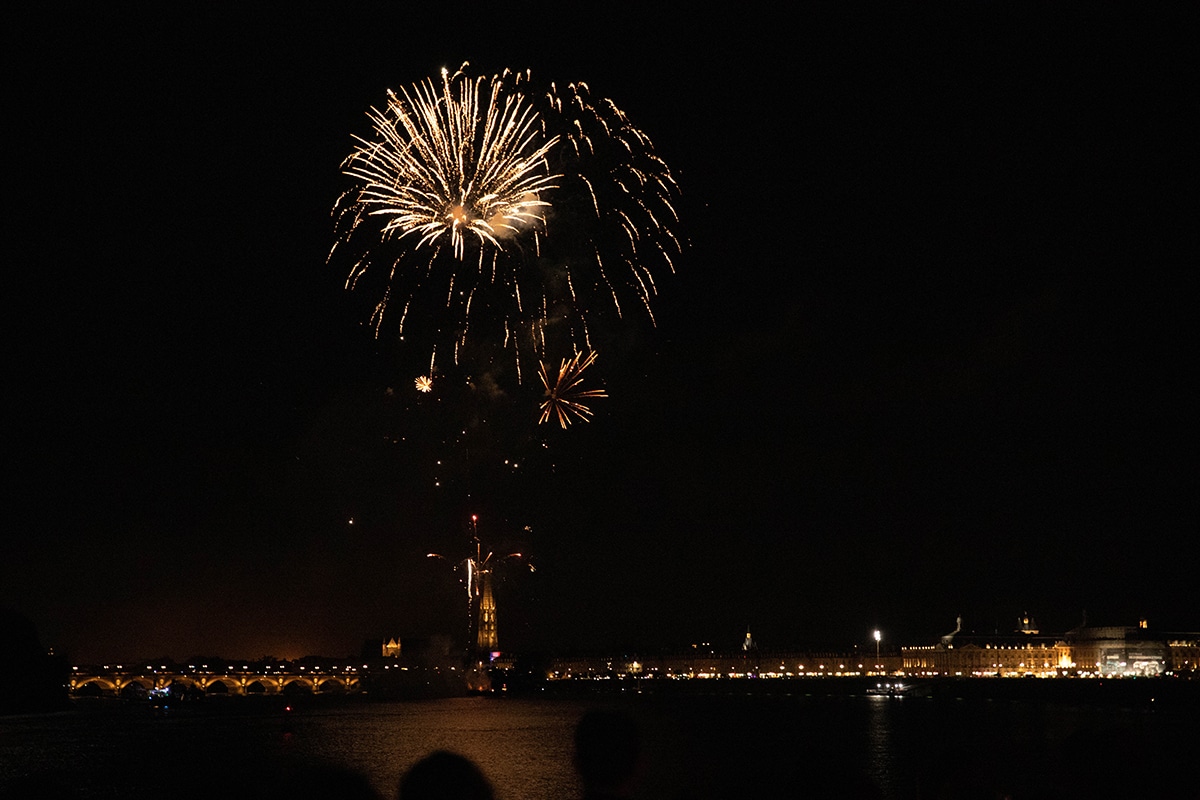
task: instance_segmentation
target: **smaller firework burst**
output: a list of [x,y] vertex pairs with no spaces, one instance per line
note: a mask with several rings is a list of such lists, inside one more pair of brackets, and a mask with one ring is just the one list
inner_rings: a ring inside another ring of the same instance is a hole
[[414,383],[416,390],[425,393],[429,393],[432,389],[433,382],[431,376],[426,376],[422,375],[415,379]]
[[552,417],[557,419],[562,428],[566,429],[573,420],[589,421],[594,413],[582,401],[594,398],[602,398],[607,396],[603,389],[581,389],[584,371],[596,360],[596,352],[586,353],[578,352],[573,358],[562,360],[556,379],[552,380],[550,370],[545,363],[541,364],[540,375],[545,391],[539,424],[549,421]]

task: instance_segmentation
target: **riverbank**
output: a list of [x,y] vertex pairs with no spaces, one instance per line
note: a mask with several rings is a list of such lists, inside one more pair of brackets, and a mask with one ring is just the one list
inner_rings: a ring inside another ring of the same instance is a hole
[[[1170,678],[1079,679],[967,678],[917,678],[911,679],[850,677],[667,679],[624,676],[620,678],[555,680],[543,682],[534,692],[546,696],[581,697],[619,693],[640,693],[675,697],[723,695],[838,696],[849,697],[881,694],[894,699],[989,700],[1055,704],[1082,707],[1141,709],[1147,711],[1200,712],[1200,681]],[[889,685],[893,688],[890,692],[877,691]]]

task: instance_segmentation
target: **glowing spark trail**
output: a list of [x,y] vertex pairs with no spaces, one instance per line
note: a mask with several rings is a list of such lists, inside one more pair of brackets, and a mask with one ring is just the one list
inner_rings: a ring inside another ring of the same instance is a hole
[[460,359],[479,355],[493,362],[498,350],[519,367],[522,357],[540,360],[549,352],[574,352],[590,346],[589,325],[628,315],[630,307],[644,309],[651,324],[656,273],[675,270],[673,258],[681,251],[675,208],[679,191],[667,165],[655,154],[649,138],[609,99],[594,99],[584,83],[536,88],[529,72],[472,77],[465,73],[463,68],[388,94],[385,107],[368,111],[372,135],[360,138],[342,168],[354,185],[334,205],[338,236],[329,258],[342,246],[355,251],[345,285],[378,293],[371,320],[378,336],[391,303],[400,302],[399,333],[407,344]]
[[603,389],[585,390],[580,387],[584,371],[596,360],[596,352],[586,354],[578,353],[571,359],[563,359],[556,378],[552,380],[548,366],[542,363],[540,375],[545,389],[545,399],[542,404],[539,424],[545,423],[552,417],[556,418],[563,429],[567,428],[574,417],[582,421],[589,421],[593,413],[582,401],[592,398],[602,398],[607,396]]

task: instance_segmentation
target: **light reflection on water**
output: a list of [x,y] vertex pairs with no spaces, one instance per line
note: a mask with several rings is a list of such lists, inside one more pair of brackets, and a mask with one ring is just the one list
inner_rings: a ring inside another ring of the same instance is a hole
[[261,788],[298,765],[321,763],[346,767],[368,778],[382,797],[394,797],[401,775],[414,763],[436,749],[449,749],[473,759],[496,786],[499,798],[560,798],[578,795],[571,759],[572,729],[586,707],[582,702],[456,698],[422,702],[299,706],[287,713],[281,703],[250,703],[239,697],[203,700],[202,706],[155,714],[147,706],[97,702],[68,713],[0,718],[0,790],[22,776],[37,775],[49,789],[68,789],[72,798],[221,798],[260,796]]
[[895,788],[893,779],[897,771],[896,766],[892,764],[892,755],[895,749],[893,738],[893,715],[896,704],[893,698],[876,695],[867,698],[869,710],[865,729],[866,741],[866,778],[884,793],[890,794]]
[[[1131,776],[1143,790],[1180,761],[1191,725],[1187,717],[1156,715],[1118,708],[1092,709],[1008,701],[867,697],[729,694],[693,696],[620,695],[589,699],[458,698],[423,702],[310,704],[287,714],[279,704],[243,702],[244,698],[208,699],[198,708],[155,717],[146,706],[115,704],[84,705],[70,713],[0,719],[0,788],[19,776],[38,775],[77,798],[258,798],[287,765],[321,763],[345,766],[366,777],[383,797],[392,798],[404,770],[435,749],[450,749],[473,759],[493,782],[500,800],[547,800],[580,796],[570,761],[573,727],[586,709],[598,705],[622,707],[633,715],[643,730],[647,763],[640,797],[674,800],[712,800],[752,796],[912,798],[932,795],[949,786],[990,796],[1037,797],[1064,775],[1077,790],[1088,775],[1074,771],[1079,764],[1140,763],[1147,771]],[[1103,780],[1115,786],[1111,768]]]
[[392,794],[406,768],[436,749],[452,750],[474,760],[506,798],[557,798],[577,793],[571,758],[571,745],[574,726],[585,706],[571,701],[540,702],[514,699],[457,698],[436,701],[332,709],[307,716],[297,722],[286,747],[298,758],[321,758],[352,767],[368,776],[380,791]]

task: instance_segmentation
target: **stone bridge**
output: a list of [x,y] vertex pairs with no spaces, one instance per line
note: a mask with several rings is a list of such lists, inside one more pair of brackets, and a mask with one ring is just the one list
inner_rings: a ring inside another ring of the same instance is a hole
[[169,690],[210,695],[269,695],[293,693],[316,694],[352,694],[361,690],[360,669],[345,664],[313,665],[295,665],[287,663],[246,664],[220,665],[149,665],[77,666],[72,668],[68,686],[72,696],[109,696],[144,697],[154,690]]

